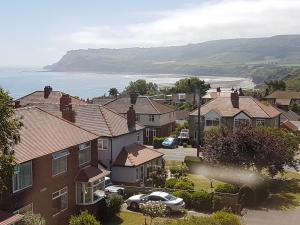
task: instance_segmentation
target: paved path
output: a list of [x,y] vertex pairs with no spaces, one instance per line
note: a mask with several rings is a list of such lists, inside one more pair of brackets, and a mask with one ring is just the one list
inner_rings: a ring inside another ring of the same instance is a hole
[[[165,154],[164,157],[165,160],[174,160],[183,161],[186,155],[187,156],[196,156],[197,154],[197,149],[195,148],[184,148],[181,146],[180,146],[176,149],[162,149],[164,148],[156,149],[156,150],[164,154]],[[153,146],[149,146],[147,147],[153,148]]]

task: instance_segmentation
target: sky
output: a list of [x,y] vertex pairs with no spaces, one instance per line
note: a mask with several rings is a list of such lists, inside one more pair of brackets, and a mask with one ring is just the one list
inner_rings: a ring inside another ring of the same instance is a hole
[[236,38],[265,37],[286,34],[300,34],[300,0],[23,0],[0,0],[0,66],[43,66],[56,62],[70,49],[104,48],[147,47],[181,45],[220,39]]

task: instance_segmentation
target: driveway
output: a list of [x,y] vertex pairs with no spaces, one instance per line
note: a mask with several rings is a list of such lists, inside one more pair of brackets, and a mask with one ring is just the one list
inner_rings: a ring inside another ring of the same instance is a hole
[[[186,155],[187,156],[196,156],[197,154],[197,149],[195,148],[184,148],[181,146],[180,146],[176,149],[162,149],[164,148],[156,149],[156,150],[164,154],[164,159],[167,160],[174,160],[183,161]],[[153,148],[153,146],[148,146],[149,148]]]

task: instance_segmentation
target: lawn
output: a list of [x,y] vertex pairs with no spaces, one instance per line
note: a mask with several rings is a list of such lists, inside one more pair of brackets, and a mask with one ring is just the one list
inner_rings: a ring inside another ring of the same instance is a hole
[[[196,190],[203,189],[209,192],[214,190],[211,187],[211,181],[207,177],[199,175],[192,174],[188,174],[188,176],[187,177],[196,185],[194,186]],[[216,180],[212,179],[213,188],[220,184],[223,184],[223,182]]]

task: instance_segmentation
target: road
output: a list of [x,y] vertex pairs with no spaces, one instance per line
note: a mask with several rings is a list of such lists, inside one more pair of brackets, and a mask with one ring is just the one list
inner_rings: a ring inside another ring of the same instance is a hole
[[[156,149],[156,150],[164,154],[164,159],[167,160],[174,160],[183,161],[186,155],[187,156],[196,156],[197,154],[197,149],[195,148],[184,148],[181,146],[177,147],[179,148],[173,149],[162,149],[164,148]],[[148,146],[149,148],[153,148],[153,146]]]

